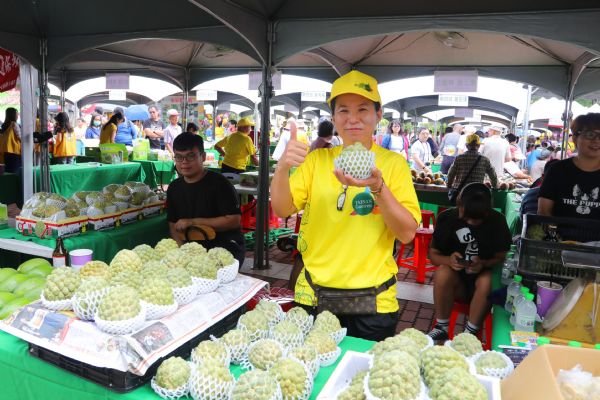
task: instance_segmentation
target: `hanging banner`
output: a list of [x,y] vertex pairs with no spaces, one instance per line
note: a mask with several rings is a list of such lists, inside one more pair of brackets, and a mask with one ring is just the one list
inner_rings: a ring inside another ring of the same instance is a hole
[[196,99],[199,101],[216,101],[217,99],[217,94],[218,96],[217,90],[204,89],[200,89],[196,91]]
[[106,73],[106,89],[109,90],[117,89],[118,90],[129,90],[129,81],[130,77],[129,73]]
[[15,88],[19,74],[19,61],[18,57],[14,54],[5,50],[0,48],[0,92],[8,91]]
[[455,93],[460,92],[477,92],[478,78],[478,70],[459,70],[457,71],[434,71],[434,92],[451,92]]

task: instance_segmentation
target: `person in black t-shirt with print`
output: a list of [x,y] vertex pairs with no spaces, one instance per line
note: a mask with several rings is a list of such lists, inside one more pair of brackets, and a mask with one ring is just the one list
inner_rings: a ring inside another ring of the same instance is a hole
[[167,216],[171,237],[181,245],[180,234],[193,225],[205,225],[214,229],[216,233],[215,239],[203,241],[202,245],[208,248],[222,247],[230,251],[242,266],[245,253],[244,237],[241,231],[241,215],[238,195],[234,188],[227,178],[218,173],[206,170],[203,165],[206,156],[204,150],[203,140],[200,136],[186,132],[179,135],[173,142],[174,157],[177,171],[180,177],[169,185],[167,193]]
[[571,124],[571,129],[578,154],[575,157],[563,160],[555,164],[547,171],[540,189],[538,201],[538,214],[542,215],[559,217],[582,218],[600,220],[600,113],[590,113],[578,116]]
[[511,235],[504,216],[492,208],[491,193],[483,183],[472,183],[465,186],[460,193],[456,208],[449,209],[439,215],[430,248],[429,257],[433,265],[439,265],[434,277],[434,304],[437,322],[429,335],[436,341],[444,341],[448,339],[448,331],[449,319],[454,302],[457,298],[471,304],[465,331],[476,334],[490,308],[487,298],[491,290],[492,268],[502,262],[511,244]]

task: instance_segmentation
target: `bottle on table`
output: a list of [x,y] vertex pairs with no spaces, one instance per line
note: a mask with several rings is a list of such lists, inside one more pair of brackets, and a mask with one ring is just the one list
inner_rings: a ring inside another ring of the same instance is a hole
[[512,326],[513,325],[514,327],[515,321],[516,308],[519,303],[525,299],[525,295],[530,292],[530,289],[524,286],[521,286],[519,294],[515,297],[513,301],[513,305],[510,318],[509,320]]
[[537,313],[537,308],[534,302],[533,303],[534,296],[531,292],[525,295],[525,300],[521,301],[516,310],[515,325],[515,330],[520,331],[529,332],[533,332]]
[[513,303],[514,299],[520,292],[522,277],[519,275],[515,275],[512,282],[510,284],[507,289],[507,293],[505,305],[505,311],[512,312]]
[[517,261],[514,257],[514,253],[509,252],[503,264],[501,276],[501,283],[507,287],[513,280],[514,275],[517,271]]
[[52,255],[52,263],[54,268],[68,265],[67,264],[68,254],[64,245],[63,241],[60,236],[56,241],[56,245]]

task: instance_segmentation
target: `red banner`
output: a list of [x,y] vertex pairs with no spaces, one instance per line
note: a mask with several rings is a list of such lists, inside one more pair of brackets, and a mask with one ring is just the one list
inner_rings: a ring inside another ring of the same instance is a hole
[[13,89],[16,85],[19,74],[19,61],[18,57],[14,54],[5,50],[0,48],[0,92],[2,92]]

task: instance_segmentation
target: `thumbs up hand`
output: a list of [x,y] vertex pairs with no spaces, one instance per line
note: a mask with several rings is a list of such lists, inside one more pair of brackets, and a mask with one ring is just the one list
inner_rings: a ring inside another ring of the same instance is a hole
[[278,165],[288,170],[293,167],[298,167],[303,163],[308,153],[308,146],[305,144],[297,140],[297,126],[295,120],[291,119],[288,122],[290,138],[282,155],[279,160]]

